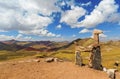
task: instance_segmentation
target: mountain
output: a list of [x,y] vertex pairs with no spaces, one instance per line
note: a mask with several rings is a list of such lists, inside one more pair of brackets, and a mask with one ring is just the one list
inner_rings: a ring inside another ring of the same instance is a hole
[[5,44],[13,44],[18,42],[20,42],[14,39],[10,40],[4,41],[0,41],[3,42]]
[[[27,48],[28,50],[33,50],[31,49],[35,50],[35,48],[38,52],[38,50],[42,52],[43,51],[48,51],[46,52],[55,51],[61,47],[62,47],[68,44],[68,42],[64,41],[66,42],[61,42],[47,41],[33,41],[29,43],[24,45],[25,49]],[[28,47],[29,47],[30,48],[28,48]]]
[[63,47],[63,46],[68,44],[68,42],[64,41],[66,42],[61,42],[47,41],[18,41],[13,39],[11,40],[5,41],[1,41],[0,44],[0,48],[1,46],[0,50],[4,50],[15,51],[23,49],[23,50],[32,51],[42,51],[40,52],[45,51],[54,51],[58,48]]
[[76,43],[77,44],[85,47],[93,43],[93,39],[89,38],[82,39],[80,38],[75,40],[74,40],[66,45],[63,46],[58,49],[62,50],[66,50],[64,49],[71,50],[75,49],[75,41]]
[[[0,50],[6,50],[15,51],[23,49],[23,50],[32,51],[32,50],[35,51],[42,51],[40,52],[44,51],[48,52],[52,51],[67,50],[74,50],[75,48],[75,44],[73,43],[77,42],[75,43],[85,47],[91,45],[89,44],[93,44],[94,40],[90,38],[80,39],[81,38],[74,40],[71,42],[66,42],[68,41],[61,42],[47,41],[19,41],[12,39],[14,40],[2,41],[0,43]],[[120,47],[120,41],[110,41],[106,42],[100,42],[102,49],[106,50],[110,48],[116,48]]]
[[12,51],[16,51],[24,48],[25,47],[12,43],[14,44],[10,43],[9,44],[1,42],[0,42],[0,50],[5,50]]
[[[71,42],[63,46],[56,49],[56,50],[60,51],[58,50],[71,50],[71,51],[75,50],[75,41],[76,43],[76,44],[80,45],[84,47],[86,47],[94,43],[94,40],[92,38],[88,38],[82,39],[79,38],[79,39],[74,40]],[[101,48],[102,51],[105,52],[109,50],[110,48],[112,52],[113,49],[114,50],[118,50],[120,47],[120,41],[111,41],[113,40],[105,42],[100,42]]]
[[11,49],[10,45],[8,45],[4,43],[0,42],[0,50],[11,50]]

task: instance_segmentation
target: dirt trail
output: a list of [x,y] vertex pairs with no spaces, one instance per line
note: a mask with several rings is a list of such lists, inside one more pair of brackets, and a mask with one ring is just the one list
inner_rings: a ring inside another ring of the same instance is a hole
[[[75,63],[69,62],[57,62],[47,63],[42,60],[44,59],[41,59],[40,62],[35,62],[31,61],[27,62],[24,62],[20,61],[22,62],[16,61],[18,62],[2,63],[0,65],[0,79],[109,79],[106,73],[101,71],[94,70],[86,67],[79,67],[75,65],[73,64]],[[118,72],[117,74],[117,78],[115,79],[120,79],[120,75]]]

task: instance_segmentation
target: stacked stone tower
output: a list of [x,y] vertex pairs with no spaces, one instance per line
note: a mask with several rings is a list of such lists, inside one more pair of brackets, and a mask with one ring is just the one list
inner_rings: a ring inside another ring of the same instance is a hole
[[75,51],[75,55],[76,59],[75,57],[76,63],[76,64],[82,66],[82,56],[81,58],[80,53],[84,51],[85,52],[90,52],[89,63],[89,67],[94,68],[92,69],[102,70],[101,59],[101,50],[99,42],[99,34],[104,33],[100,30],[95,29],[93,32],[93,40],[94,40],[93,44],[89,45],[88,47],[84,47],[79,45],[78,47],[78,45],[74,48],[76,48]]
[[100,30],[96,30],[96,28],[93,32],[93,38],[95,42],[93,44],[91,52],[91,61],[92,67],[93,69],[102,70],[101,57],[101,50],[99,42],[99,34],[104,33]]

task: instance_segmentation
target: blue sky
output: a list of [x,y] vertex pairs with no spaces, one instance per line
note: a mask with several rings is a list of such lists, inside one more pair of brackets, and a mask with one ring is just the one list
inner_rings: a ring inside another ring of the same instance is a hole
[[22,41],[37,41],[42,40],[61,41],[71,41],[78,38],[87,38],[92,36],[92,31],[95,29],[99,29],[103,30],[104,34],[101,34],[100,37],[104,40],[120,40],[120,1],[118,0],[0,0],[0,41],[14,39]]

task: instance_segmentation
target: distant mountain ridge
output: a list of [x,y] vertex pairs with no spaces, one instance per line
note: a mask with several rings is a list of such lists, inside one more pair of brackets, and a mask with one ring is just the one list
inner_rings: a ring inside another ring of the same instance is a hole
[[11,43],[7,44],[9,43],[0,42],[0,50],[4,50],[15,51],[25,48],[22,46],[18,45],[14,43]]
[[[79,38],[79,39],[74,40],[71,42],[61,42],[47,41],[19,41],[12,39],[13,40],[4,41],[0,41],[0,50],[4,50],[15,51],[21,50],[34,51],[38,51],[42,52],[45,51],[47,52],[61,50],[67,50],[65,49],[69,50],[73,50],[75,47],[75,46],[74,42],[78,42],[76,43],[82,46],[86,46],[93,43],[93,42],[91,38],[87,38],[83,39]],[[109,41],[107,42],[101,42],[102,46],[101,44],[102,47],[107,46],[109,46],[120,47],[120,41]]]
[[13,40],[2,41],[0,42],[7,44],[11,44],[19,42],[19,41],[12,39]]
[[35,51],[51,51],[55,49],[53,48],[57,48],[65,45],[69,43],[67,42],[61,42],[47,41],[19,41],[12,39],[13,40],[4,41],[0,41],[0,50],[4,50],[15,51],[23,49],[23,50],[32,51],[32,50]]

